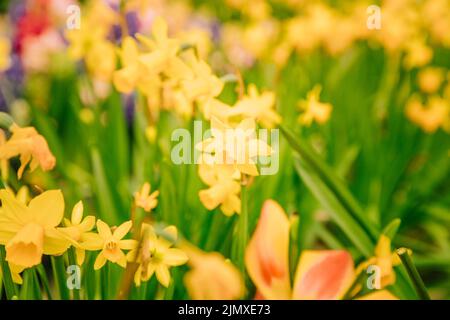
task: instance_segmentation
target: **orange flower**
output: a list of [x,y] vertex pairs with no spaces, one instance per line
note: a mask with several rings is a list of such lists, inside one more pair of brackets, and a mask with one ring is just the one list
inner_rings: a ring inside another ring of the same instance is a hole
[[43,136],[39,134],[34,127],[28,127],[22,128],[14,124],[13,124],[10,129],[12,136],[6,143],[0,146],[0,160],[7,160],[13,157],[20,155],[21,166],[18,171],[18,176],[20,179],[26,166],[31,160],[30,167],[31,171],[35,170],[39,165],[44,171],[52,170],[56,163],[56,160],[50,150],[46,140]]

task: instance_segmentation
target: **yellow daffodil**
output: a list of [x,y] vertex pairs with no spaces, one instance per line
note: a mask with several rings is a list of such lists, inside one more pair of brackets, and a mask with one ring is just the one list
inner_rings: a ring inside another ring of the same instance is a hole
[[254,176],[259,175],[256,162],[258,156],[269,156],[273,153],[271,147],[264,141],[257,139],[256,134],[256,124],[254,119],[248,118],[240,122],[236,127],[232,127],[226,124],[215,117],[211,119],[211,131],[212,137],[205,140],[197,145],[196,148],[203,152],[203,161],[208,164],[224,164],[229,166],[243,174]]
[[[25,270],[27,268],[20,266],[14,265],[13,263],[9,262],[8,264],[11,272],[11,276],[15,284],[23,284],[23,280],[21,276],[21,272]],[[26,186],[22,186],[17,192],[15,196],[17,200],[25,205],[29,202],[29,191],[27,187]],[[13,192],[14,191],[7,187],[7,191],[13,193]],[[0,216],[1,214],[1,208],[0,210]]]
[[330,117],[332,110],[332,106],[330,103],[326,103],[320,102],[319,98],[321,90],[321,85],[316,85],[307,95],[307,99],[300,101],[298,105],[303,112],[299,117],[299,122],[304,125],[309,126],[311,125],[313,121],[317,122],[319,124],[323,124],[327,122]]
[[122,68],[114,72],[113,81],[118,91],[124,93],[130,93],[137,88],[147,95],[151,96],[155,89],[159,90],[162,84],[156,72],[149,72],[141,62],[140,58],[142,54],[134,38],[131,37],[127,37],[123,40],[121,49],[119,53],[121,62]]
[[11,64],[11,60],[10,56],[11,52],[11,46],[10,42],[7,38],[0,36],[0,72],[7,70],[9,68]]
[[142,74],[139,63],[139,49],[135,41],[132,37],[125,37],[122,43],[122,47],[120,51],[120,60],[121,58],[122,69],[115,71],[113,79],[115,86],[119,92],[126,93],[130,93],[134,90],[138,83],[138,81]]
[[108,82],[112,79],[113,73],[116,67],[116,57],[115,48],[113,44],[108,41],[99,41],[101,40],[95,42],[87,53],[85,59],[87,68],[90,74],[96,79],[104,82]]
[[212,99],[218,96],[222,91],[224,84],[217,76],[213,74],[209,65],[203,60],[197,58],[192,50],[191,50],[185,54],[185,60],[187,64],[191,69],[191,73],[188,78],[186,78],[181,81],[181,85],[184,93],[188,100],[192,101],[196,101],[201,105],[207,103]]
[[413,96],[408,102],[406,106],[406,115],[410,120],[421,128],[427,133],[432,133],[436,131],[439,127],[446,127],[449,115],[450,115],[450,106],[447,100],[439,97],[431,97],[425,106],[417,96]]
[[134,197],[135,206],[144,209],[144,211],[149,212],[157,206],[158,202],[157,198],[159,194],[158,190],[150,194],[151,189],[151,185],[148,182],[144,183],[140,191],[139,192],[135,192]]
[[244,118],[253,118],[264,127],[269,128],[273,128],[281,122],[281,116],[274,110],[275,102],[275,96],[273,92],[267,91],[259,94],[257,87],[253,84],[248,85],[248,94],[238,100],[234,107],[229,109],[227,113],[228,117],[241,116]]
[[[90,232],[94,228],[95,224],[95,216],[86,216],[83,220],[83,213],[84,209],[82,201],[79,201],[73,208],[70,220],[65,218],[64,220],[65,228],[59,228],[60,231],[68,235],[73,240],[78,243],[84,242],[86,239],[86,234]],[[77,263],[79,265],[83,264],[85,256],[85,249],[80,246],[76,246],[75,249],[76,253]]]
[[177,38],[179,38],[182,44],[187,44],[194,47],[200,58],[206,59],[211,50],[212,45],[211,40],[211,36],[209,32],[202,28],[194,27],[194,28],[187,30],[177,34]]
[[31,171],[35,170],[39,165],[44,171],[52,170],[57,160],[55,158],[49,149],[47,142],[44,137],[37,132],[35,128],[30,127],[21,128],[14,124],[10,129],[12,136],[6,143],[0,146],[0,160],[7,160],[13,157],[20,155],[21,166],[18,171],[18,176],[20,179],[26,166],[31,160],[30,167]]
[[[289,261],[289,235],[290,223],[283,209],[274,200],[267,200],[263,206],[260,218],[255,231],[248,245],[245,255],[245,263],[250,277],[256,286],[258,297],[266,299],[323,299],[328,300],[341,299],[353,283],[356,275],[352,258],[349,253],[343,250],[307,250],[302,252],[296,271],[292,289],[290,284]],[[380,296],[387,298],[391,295],[383,291]]]
[[166,236],[170,237],[172,241],[166,239],[161,236],[157,236],[154,229],[151,225],[144,223],[141,230],[141,238],[140,247],[130,251],[127,255],[128,261],[137,262],[139,266],[135,274],[134,279],[136,286],[140,286],[142,281],[148,281],[155,273],[158,280],[164,287],[168,287],[171,279],[169,268],[185,264],[188,259],[187,255],[181,250],[176,248],[172,248],[173,243],[171,242],[177,240],[177,229],[173,226],[166,227],[163,232]]
[[380,288],[376,289],[380,289],[395,283],[396,277],[393,267],[400,264],[400,260],[397,254],[391,250],[391,241],[386,235],[381,235],[379,239],[378,243],[375,249],[375,256],[360,264],[357,269],[357,273],[361,272],[365,270],[370,266],[376,266],[380,268]]
[[176,77],[174,78],[180,77],[189,73],[189,69],[177,55],[180,48],[180,42],[178,39],[168,38],[168,26],[164,19],[157,17],[154,21],[152,27],[152,38],[147,38],[141,35],[136,36],[150,51],[149,53],[145,53],[140,56],[140,61],[149,73],[156,74],[163,73],[170,78]]
[[232,177],[236,174],[231,166],[221,165],[217,165],[199,164],[199,175],[203,182],[207,184],[210,188],[199,191],[199,197],[202,203],[208,210],[212,210],[220,205],[220,209],[225,215],[230,216],[236,213],[240,213],[241,201],[239,197],[240,189],[240,185],[236,178],[239,179],[240,175]]
[[440,87],[444,80],[445,75],[442,69],[433,67],[429,67],[422,70],[418,73],[418,83],[421,90],[426,93],[430,94],[434,93],[439,90]]
[[184,241],[181,247],[187,254],[189,258],[188,264],[192,269],[184,276],[184,282],[191,298],[197,300],[227,300],[238,299],[242,297],[245,290],[243,278],[238,270],[229,260],[224,258],[220,253],[214,252],[210,253],[204,252],[188,243]]
[[84,236],[84,241],[80,243],[82,248],[92,251],[101,250],[96,259],[94,265],[94,269],[97,270],[103,267],[107,261],[114,262],[125,269],[127,261],[126,256],[122,250],[131,250],[135,248],[137,244],[136,240],[128,239],[123,239],[130,230],[132,226],[132,222],[128,221],[122,224],[113,231],[111,229],[106,223],[100,220],[97,220],[97,228],[98,234],[94,233],[86,233]]
[[65,33],[65,36],[69,43],[68,50],[69,57],[75,60],[79,60],[86,57],[93,46],[98,42],[105,41],[112,26],[117,21],[118,17],[117,13],[105,3],[101,1],[93,1],[83,12],[83,17],[82,22],[79,28],[68,29]]
[[47,191],[32,199],[27,205],[17,200],[11,192],[4,189],[0,191],[0,197],[2,204],[0,211],[0,244],[5,245],[6,251],[6,260],[17,267],[28,268],[32,267],[41,263],[43,254],[52,255],[59,255],[63,253],[67,250],[71,243],[57,228],[63,218],[64,210],[64,200],[61,191],[57,190]]
[[410,69],[416,67],[421,67],[429,63],[433,57],[433,51],[430,47],[425,44],[424,40],[414,39],[408,43],[406,49],[407,53],[405,57],[404,64],[406,68]]

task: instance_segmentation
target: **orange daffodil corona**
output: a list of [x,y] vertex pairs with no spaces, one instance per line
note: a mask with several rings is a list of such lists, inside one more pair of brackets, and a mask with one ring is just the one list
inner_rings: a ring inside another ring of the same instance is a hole
[[[267,299],[342,299],[354,281],[357,274],[354,268],[352,257],[346,250],[307,250],[302,253],[296,270],[293,286],[291,287],[289,271],[289,233],[290,223],[284,211],[275,201],[267,200],[264,204],[258,224],[245,252],[245,263],[250,277],[256,286],[259,297]],[[388,291],[381,290],[364,297],[370,299],[395,299]]]

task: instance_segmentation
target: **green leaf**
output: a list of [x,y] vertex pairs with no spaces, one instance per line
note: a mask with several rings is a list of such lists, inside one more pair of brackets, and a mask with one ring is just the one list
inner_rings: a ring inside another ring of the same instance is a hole
[[299,158],[296,162],[296,166],[297,171],[310,190],[320,203],[327,211],[332,219],[343,231],[361,253],[366,257],[372,256],[374,248],[374,243],[367,234],[349,213],[333,192],[327,186],[317,175],[313,170],[306,162]]
[[385,228],[382,233],[383,234],[387,236],[388,238],[392,240],[395,236],[396,235],[401,223],[401,220],[399,219],[395,219],[389,223]]
[[280,128],[283,134],[286,138],[291,146],[298,154],[305,165],[309,167],[309,170],[315,174],[322,182],[325,188],[331,192],[336,200],[343,208],[364,231],[371,242],[375,243],[379,233],[369,221],[358,203],[344,183],[322,159],[305,143],[296,138],[291,131],[281,126]]

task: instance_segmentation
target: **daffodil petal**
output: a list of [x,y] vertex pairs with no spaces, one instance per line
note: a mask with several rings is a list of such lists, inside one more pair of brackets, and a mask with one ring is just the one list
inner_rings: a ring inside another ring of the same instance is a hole
[[96,222],[98,232],[100,236],[104,239],[108,239],[112,237],[112,233],[110,228],[106,223],[101,220],[97,220],[97,224]]
[[61,222],[63,218],[64,212],[64,200],[62,192],[59,190],[49,190],[39,195],[31,200],[28,207],[35,221],[46,227],[54,227],[58,226]]
[[102,253],[99,253],[99,254],[96,259],[94,265],[94,270],[98,270],[104,266],[107,260],[106,259]]
[[170,275],[169,271],[167,267],[163,265],[158,265],[156,268],[156,275],[158,280],[164,287],[168,287],[168,286],[170,282]]
[[118,240],[119,240],[126,236],[126,235],[130,230],[132,226],[132,222],[131,220],[122,224],[114,231],[113,236]]

